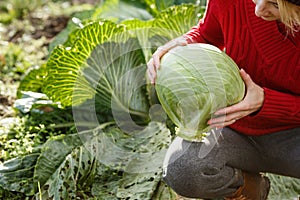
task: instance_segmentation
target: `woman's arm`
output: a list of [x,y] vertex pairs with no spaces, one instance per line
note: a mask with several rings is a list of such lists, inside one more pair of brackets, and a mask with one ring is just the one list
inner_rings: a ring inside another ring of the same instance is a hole
[[200,19],[197,25],[197,26],[192,27],[190,31],[185,34],[184,37],[186,37],[188,43],[207,43],[216,46],[221,49],[224,49],[224,41],[222,28],[220,24],[220,22],[218,18],[219,12],[225,12],[219,9],[218,2],[215,0],[208,0],[206,10],[204,15],[202,19]]
[[274,90],[266,88],[264,88],[265,97],[264,104],[262,108],[257,115],[257,116],[266,118],[270,119],[275,122],[282,123],[297,125],[300,125],[300,96],[281,92]]

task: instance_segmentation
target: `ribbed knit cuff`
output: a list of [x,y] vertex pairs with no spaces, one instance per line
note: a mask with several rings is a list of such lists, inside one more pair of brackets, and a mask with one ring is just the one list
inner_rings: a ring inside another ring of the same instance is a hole
[[187,44],[195,43],[190,35],[186,34],[182,36],[186,39],[186,41],[189,43]]
[[[256,114],[263,117],[264,117],[276,119],[286,121],[286,118],[289,118],[296,115],[299,111],[300,106],[300,102],[296,103],[296,96],[289,94],[280,92],[266,88],[264,88],[265,98],[264,103],[261,110]],[[299,102],[300,98],[298,98]]]

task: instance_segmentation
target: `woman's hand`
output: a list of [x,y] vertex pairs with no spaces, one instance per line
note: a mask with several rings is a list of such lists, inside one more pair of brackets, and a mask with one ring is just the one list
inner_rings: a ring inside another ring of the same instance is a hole
[[263,104],[264,100],[264,92],[263,88],[262,88],[253,82],[250,76],[242,69],[241,68],[240,73],[240,74],[245,84],[246,88],[246,95],[242,101],[236,104],[219,110],[214,113],[217,117],[213,118],[208,121],[208,123],[211,127],[220,128],[230,125],[236,122],[236,121],[257,111],[259,111]]
[[147,70],[148,76],[151,82],[151,84],[154,84],[156,79],[156,73],[160,66],[160,61],[161,57],[167,53],[168,51],[177,46],[184,46],[188,44],[188,43],[184,37],[182,36],[173,40],[158,48],[154,53],[152,57],[147,64]]

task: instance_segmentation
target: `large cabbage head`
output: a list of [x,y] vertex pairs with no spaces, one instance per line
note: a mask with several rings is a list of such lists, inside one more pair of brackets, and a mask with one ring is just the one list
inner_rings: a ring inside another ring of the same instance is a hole
[[207,125],[207,121],[212,117],[214,112],[221,108],[237,103],[244,97],[245,87],[244,83],[239,73],[239,69],[232,59],[218,48],[207,44],[188,44],[190,45],[176,47],[163,56],[161,60],[161,65],[157,73],[156,85],[155,86],[158,98],[163,108],[169,117],[177,127],[176,131],[177,135],[187,140],[194,141],[201,141],[206,132],[210,131],[210,126]]

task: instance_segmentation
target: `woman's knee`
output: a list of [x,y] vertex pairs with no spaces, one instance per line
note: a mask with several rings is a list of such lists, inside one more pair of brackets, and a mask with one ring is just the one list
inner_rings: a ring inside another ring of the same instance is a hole
[[213,157],[213,153],[204,158],[200,158],[197,151],[201,145],[201,143],[194,143],[186,142],[181,139],[176,139],[167,154],[164,165],[163,180],[179,195],[192,198],[210,198],[223,197],[234,192],[236,188],[243,184],[242,176],[239,170],[226,166]]
[[163,180],[178,194],[185,197],[196,198],[204,197],[204,191],[206,194],[209,190],[207,182],[212,182],[208,180],[205,180],[205,176],[213,176],[213,174],[207,175],[204,173],[200,171],[202,170],[197,171],[197,167],[193,166],[188,163],[182,162],[181,163],[179,158],[177,161],[172,163],[166,167],[164,167],[163,176]]

